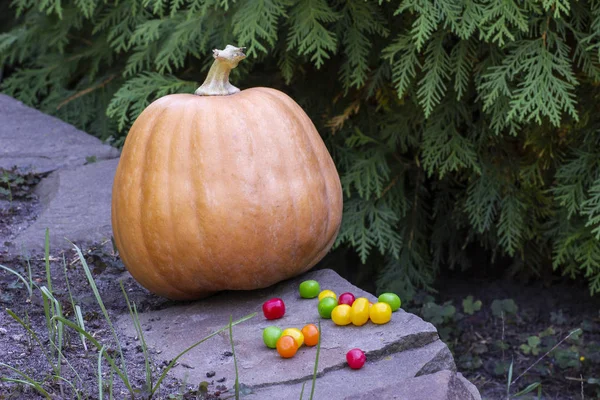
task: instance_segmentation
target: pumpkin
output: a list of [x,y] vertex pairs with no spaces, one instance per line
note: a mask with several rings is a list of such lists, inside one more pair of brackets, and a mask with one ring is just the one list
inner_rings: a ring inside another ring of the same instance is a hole
[[314,125],[299,105],[281,91],[262,87],[240,90],[229,83],[229,73],[245,56],[244,49],[228,45],[224,50],[214,50],[214,62],[203,85],[193,94],[171,94],[152,102],[138,117],[128,133],[115,175],[112,194],[112,225],[116,247],[126,268],[141,285],[158,295],[173,299],[197,299],[222,290],[249,290],[263,288],[305,272],[315,265],[330,249],[339,231],[342,213],[342,188],[334,163]]

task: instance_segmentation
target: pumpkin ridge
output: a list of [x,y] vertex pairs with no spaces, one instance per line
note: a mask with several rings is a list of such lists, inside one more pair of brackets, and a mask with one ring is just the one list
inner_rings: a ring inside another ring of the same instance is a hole
[[[295,121],[297,125],[302,127],[303,137],[303,141],[306,147],[310,149],[314,158],[317,162],[319,166],[317,169],[323,183],[324,193],[324,202],[329,204],[328,184],[327,177],[323,174],[321,161],[310,133],[312,129],[319,134],[315,127],[305,123],[304,118],[300,117],[305,113],[300,106],[293,107],[293,104],[290,104],[290,98],[283,92],[267,88],[263,88],[266,89],[260,91],[275,99],[277,103],[283,105],[289,112],[287,114]],[[315,206],[311,196],[309,195],[311,220],[310,227],[313,232],[313,238],[319,232],[314,232],[315,227],[319,222],[316,217]],[[326,207],[326,227],[321,229],[320,236],[326,238],[329,228],[330,210]],[[311,180],[311,174],[314,169],[309,167],[308,162],[302,162],[303,168],[308,179]],[[293,108],[300,108],[302,112],[299,117]],[[311,241],[316,244],[321,241],[315,239]],[[305,157],[304,161],[308,161],[311,157]],[[308,173],[305,171],[311,171]]]
[[[144,191],[144,185],[140,185],[141,193],[139,209],[141,214],[140,224],[142,239],[148,259],[152,265],[153,269],[159,271],[159,277],[163,281],[172,277],[172,272],[161,260],[162,257],[155,257],[156,246],[151,239],[156,228],[155,226],[148,227],[147,217],[151,214],[149,208],[151,203],[145,194],[144,194],[148,187]],[[148,144],[144,149],[145,153],[142,180],[143,183],[148,181],[148,171],[155,173],[155,169],[151,166],[157,161],[152,159],[151,155],[155,156],[161,152],[151,150],[154,147],[161,147],[153,144],[157,142],[156,135],[168,129],[157,129],[157,126],[168,126],[169,120],[168,115],[169,107],[164,107],[159,113],[160,117],[153,120],[144,133],[149,137]],[[155,182],[148,190],[152,193],[156,192]],[[181,289],[170,286],[178,292],[185,294]],[[152,244],[152,250],[148,247]],[[149,268],[145,267],[144,272]]]
[[[170,269],[172,273],[165,279],[172,288],[177,286],[172,282],[186,282],[182,277],[186,275],[184,274],[182,263],[178,261],[179,257],[172,255],[179,253],[181,242],[177,237],[176,216],[177,214],[174,209],[177,204],[177,197],[182,195],[174,189],[174,182],[178,179],[169,179],[169,175],[165,175],[166,180],[165,184],[169,188],[168,193],[173,194],[173,198],[169,197],[165,209],[170,228],[167,230],[170,237],[166,240],[174,246],[170,251],[171,266]],[[178,149],[178,143],[177,139],[183,139],[186,131],[181,127],[185,128],[184,124],[185,118],[191,102],[183,101],[183,110],[177,114],[177,121],[173,127],[172,132],[168,134],[169,142],[165,150],[167,157],[165,163],[170,173],[177,170],[177,166],[182,160],[188,157],[178,157],[177,151]],[[189,291],[178,288],[186,293]]]

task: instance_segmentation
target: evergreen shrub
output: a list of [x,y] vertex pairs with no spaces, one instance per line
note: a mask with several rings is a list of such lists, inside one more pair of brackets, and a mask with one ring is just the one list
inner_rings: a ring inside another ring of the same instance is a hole
[[337,245],[354,248],[363,264],[356,267],[376,274],[378,291],[395,291],[408,298],[417,287],[430,287],[441,268],[477,268],[465,251],[472,248],[484,248],[489,260],[503,258],[511,261],[500,265],[508,271],[541,275],[551,270],[587,280],[591,293],[600,293],[600,0],[406,0],[402,1],[316,0],[14,0],[0,3],[0,66],[3,70],[2,92],[57,116],[120,147],[131,123],[152,100],[169,93],[193,91],[203,79],[211,62],[212,49],[231,44],[247,47],[248,58],[235,70],[231,81],[240,88],[262,85],[279,88],[294,97],[309,113],[335,157],[345,192],[345,214]]

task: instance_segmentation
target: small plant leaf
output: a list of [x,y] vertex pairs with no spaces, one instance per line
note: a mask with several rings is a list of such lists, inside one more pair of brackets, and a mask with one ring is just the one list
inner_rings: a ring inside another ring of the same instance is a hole
[[473,302],[473,297],[474,296],[470,295],[466,298],[462,300],[464,301],[462,302],[464,313],[471,315],[473,315],[475,312],[480,310],[482,306],[482,302],[480,300],[474,301]]

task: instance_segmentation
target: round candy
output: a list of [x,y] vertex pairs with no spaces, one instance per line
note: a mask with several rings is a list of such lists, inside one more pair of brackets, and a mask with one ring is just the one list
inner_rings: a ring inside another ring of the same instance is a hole
[[342,326],[347,325],[351,323],[351,307],[347,304],[340,304],[335,307],[331,313],[331,318],[333,322],[337,325],[341,325]]
[[335,292],[334,292],[330,290],[324,290],[320,292],[318,296],[319,301],[320,301],[324,298],[329,297],[331,297],[337,300],[337,296],[336,296]]
[[340,294],[338,301],[339,304],[346,304],[350,306],[352,306],[353,302],[355,301],[355,297],[352,293],[348,292],[347,292]]
[[363,351],[357,348],[356,348],[347,352],[346,357],[347,362],[351,369],[360,369],[364,365],[366,361],[366,357]]
[[367,298],[362,297],[355,300],[351,308],[351,322],[357,326],[361,326],[365,324],[369,319],[369,302]]
[[262,308],[264,316],[269,320],[278,319],[284,316],[285,312],[285,305],[282,299],[278,298],[275,298],[268,300],[263,304]]
[[373,323],[378,324],[384,324],[390,321],[392,312],[391,306],[387,303],[381,302],[376,302],[370,310],[370,318]]
[[299,293],[302,298],[307,298],[309,299],[317,297],[320,291],[320,287],[319,283],[315,280],[308,280],[302,282],[299,286]]
[[289,358],[293,357],[296,353],[298,349],[298,345],[296,341],[292,336],[284,335],[279,338],[276,345],[277,351],[281,357],[285,358]]
[[263,340],[266,346],[270,348],[275,349],[276,348],[276,344],[278,340],[281,336],[283,331],[278,327],[276,326],[269,326],[263,330]]
[[282,336],[289,336],[293,337],[296,342],[297,342],[298,348],[301,347],[304,342],[304,336],[300,330],[301,329],[293,328],[287,328],[282,332]]
[[325,297],[319,302],[318,307],[318,311],[321,317],[327,319],[331,318],[331,314],[333,310],[338,304],[337,300],[335,298],[331,297]]
[[378,301],[381,302],[389,304],[391,308],[392,312],[394,312],[399,309],[401,305],[401,301],[398,295],[397,295],[393,293],[383,293],[378,297]]
[[308,324],[303,327],[302,331],[301,331],[304,337],[304,343],[308,346],[314,346],[318,344],[319,338],[319,331],[316,325],[312,324]]

